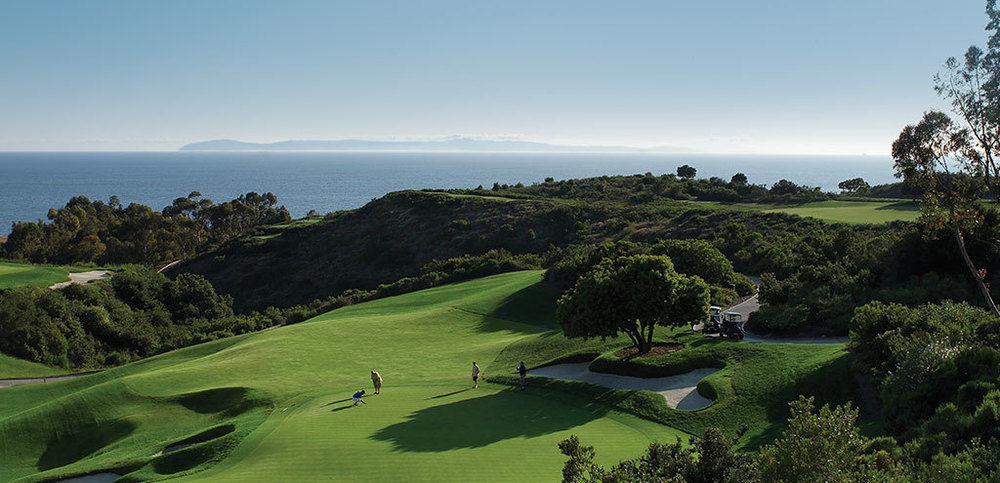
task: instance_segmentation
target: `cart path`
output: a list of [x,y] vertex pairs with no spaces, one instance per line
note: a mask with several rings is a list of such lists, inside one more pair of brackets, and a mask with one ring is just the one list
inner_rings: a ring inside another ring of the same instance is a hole
[[72,284],[85,284],[95,280],[107,278],[111,277],[111,271],[105,270],[94,270],[92,271],[69,273],[68,275],[70,280],[65,282],[61,282],[51,285],[49,288],[54,290],[66,287]]
[[[816,337],[794,338],[777,338],[745,331],[745,337],[742,341],[757,343],[784,343],[807,344],[845,344],[850,341],[849,337]],[[727,309],[729,311],[740,313],[744,321],[748,320],[751,313],[758,311],[760,306],[757,294],[741,303]]]
[[47,377],[25,378],[18,378],[0,379],[0,389],[14,386],[32,384],[36,384],[49,382],[53,382],[75,378],[97,373],[98,371],[91,371],[89,372],[85,372],[73,374],[61,375]]
[[527,374],[543,377],[584,382],[615,389],[642,390],[652,391],[663,395],[671,408],[682,410],[697,410],[710,406],[714,401],[698,394],[697,385],[702,379],[719,370],[714,368],[701,368],[681,375],[653,378],[642,378],[594,372],[589,370],[590,362],[551,365],[529,370]]

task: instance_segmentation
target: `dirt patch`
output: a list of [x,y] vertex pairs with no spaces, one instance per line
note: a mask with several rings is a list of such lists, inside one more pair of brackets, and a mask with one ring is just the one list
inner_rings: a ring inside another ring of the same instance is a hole
[[677,343],[655,343],[648,352],[640,354],[636,347],[629,347],[618,351],[613,354],[617,357],[627,360],[638,358],[642,358],[653,357],[661,355],[668,354],[678,351],[684,347],[683,344]]

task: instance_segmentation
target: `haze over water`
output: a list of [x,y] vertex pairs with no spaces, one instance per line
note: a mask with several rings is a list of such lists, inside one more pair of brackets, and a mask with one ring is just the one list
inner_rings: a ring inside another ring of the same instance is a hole
[[751,183],[769,185],[781,179],[836,192],[839,181],[860,176],[873,185],[893,182],[892,161],[888,156],[838,156],[657,154],[424,153],[149,152],[85,153],[0,153],[0,233],[9,233],[12,222],[45,219],[48,208],[63,206],[73,196],[82,195],[103,201],[116,194],[123,203],[139,202],[158,210],[194,190],[216,201],[226,201],[249,191],[274,192],[295,218],[313,209],[321,213],[356,208],[389,192],[405,189],[440,188],[473,188],[480,184],[488,188],[495,182],[532,184],[553,176],[556,180],[606,175],[654,173],[673,173],[681,163],[696,167],[699,177],[717,176],[727,180],[736,172],[745,172]]

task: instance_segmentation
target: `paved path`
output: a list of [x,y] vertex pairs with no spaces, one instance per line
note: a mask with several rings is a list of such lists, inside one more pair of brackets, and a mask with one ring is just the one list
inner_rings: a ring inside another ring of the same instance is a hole
[[696,390],[698,382],[719,369],[709,368],[698,369],[681,375],[654,378],[642,378],[593,372],[589,370],[589,363],[580,363],[560,364],[542,367],[528,371],[530,375],[552,378],[585,382],[615,389],[644,390],[656,392],[664,396],[671,408],[683,410],[695,410],[705,408],[712,404],[713,400],[702,397]]
[[107,278],[111,277],[111,271],[105,270],[95,270],[93,271],[70,273],[69,274],[70,281],[62,282],[51,285],[49,288],[54,290],[66,287],[72,284],[85,284],[95,280]]
[[[845,344],[850,341],[849,337],[817,337],[787,338],[773,337],[748,331],[744,328],[745,333],[744,342],[759,343],[782,343],[805,344]],[[725,310],[740,313],[744,322],[748,320],[750,314],[759,310],[760,306],[757,294],[749,299]],[[704,334],[710,337],[720,337],[720,334]],[[702,323],[692,328],[695,330],[701,330]]]
[[53,382],[75,378],[93,374],[101,371],[92,371],[73,374],[46,377],[30,378],[20,378],[0,379],[0,389],[19,385],[34,384],[49,382]]

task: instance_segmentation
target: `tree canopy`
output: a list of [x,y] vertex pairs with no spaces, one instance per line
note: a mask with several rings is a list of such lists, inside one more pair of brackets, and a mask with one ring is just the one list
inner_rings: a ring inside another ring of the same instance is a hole
[[696,169],[686,164],[677,168],[677,176],[681,178],[690,179],[694,178],[696,175]]
[[612,337],[621,332],[627,334],[640,352],[648,351],[652,344],[655,326],[684,326],[706,318],[709,304],[709,286],[698,276],[689,277],[677,273],[668,257],[660,256],[636,255],[605,260],[581,277],[573,288],[560,298],[557,309],[557,317],[566,337]]

